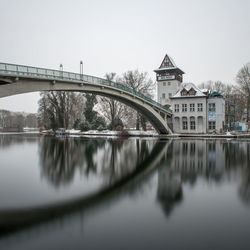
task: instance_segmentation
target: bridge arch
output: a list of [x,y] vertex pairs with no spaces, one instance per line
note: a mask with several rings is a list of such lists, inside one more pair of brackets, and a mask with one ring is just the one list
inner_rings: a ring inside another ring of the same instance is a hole
[[18,65],[2,64],[0,62],[0,98],[18,94],[40,91],[70,91],[91,93],[115,99],[133,108],[138,111],[146,117],[159,134],[167,134],[172,133],[168,125],[168,120],[172,114],[170,110],[149,98],[125,86],[104,79],[91,76],[83,75],[67,72],[45,69],[36,68]]

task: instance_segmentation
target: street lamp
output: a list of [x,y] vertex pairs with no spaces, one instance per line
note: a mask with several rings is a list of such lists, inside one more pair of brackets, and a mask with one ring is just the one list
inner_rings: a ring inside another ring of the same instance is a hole
[[80,64],[80,79],[83,80],[83,62],[81,59]]
[[60,73],[60,77],[63,78],[63,65],[61,63],[59,67]]

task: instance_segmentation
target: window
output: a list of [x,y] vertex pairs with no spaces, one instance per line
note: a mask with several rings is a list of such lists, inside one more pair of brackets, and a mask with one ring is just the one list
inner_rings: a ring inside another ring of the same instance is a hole
[[163,93],[162,96],[163,99],[165,99],[165,93]]
[[163,86],[166,86],[166,82],[163,82]]
[[201,112],[203,111],[203,103],[198,103],[198,111]]
[[179,104],[175,104],[174,106],[175,110],[175,112],[179,112]]
[[187,130],[188,128],[188,124],[186,119],[184,119],[183,122],[183,130]]
[[211,112],[215,112],[216,110],[216,108],[215,103],[209,103],[209,111]]
[[190,104],[190,112],[194,112],[195,110],[195,104]]
[[172,97],[172,93],[169,93],[169,98]]
[[181,96],[187,96],[187,90],[185,89],[184,88],[181,92]]
[[192,96],[196,94],[196,91],[192,88],[191,88],[188,93],[189,96]]
[[172,85],[171,84],[171,82],[168,82],[168,86]]
[[182,104],[182,112],[187,112],[187,104]]
[[215,130],[216,128],[216,122],[214,121],[209,121],[209,130]]
[[195,126],[196,125],[195,122],[195,118],[194,117],[190,117],[190,130],[195,130],[196,129]]

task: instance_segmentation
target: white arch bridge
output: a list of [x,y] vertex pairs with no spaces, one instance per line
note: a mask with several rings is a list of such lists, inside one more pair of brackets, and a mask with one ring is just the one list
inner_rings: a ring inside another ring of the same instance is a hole
[[74,91],[91,93],[115,99],[133,108],[141,113],[149,120],[153,127],[157,130],[159,134],[167,134],[172,133],[169,125],[170,125],[172,115],[172,111],[148,97],[136,91],[121,84],[104,79],[92,76],[81,74],[56,70],[19,65],[14,64],[0,63],[0,98],[23,93],[42,91]]

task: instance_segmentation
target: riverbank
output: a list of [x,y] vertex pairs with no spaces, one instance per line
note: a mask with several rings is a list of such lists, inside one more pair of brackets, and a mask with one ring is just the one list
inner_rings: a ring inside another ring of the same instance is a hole
[[233,138],[231,139],[236,138],[241,139],[246,138],[250,138],[250,133],[245,133],[229,134],[231,133],[223,134],[176,134],[164,135],[160,135],[155,131],[143,131],[137,130],[125,131],[111,131],[107,130],[103,131],[92,130],[83,132],[75,130],[66,130],[66,132],[62,134],[57,134],[53,132],[49,131],[45,131],[41,132],[37,131],[21,132],[0,132],[0,135],[40,135],[38,134],[45,135],[70,136],[95,136],[110,137],[108,136],[117,137],[150,137],[171,138]]

